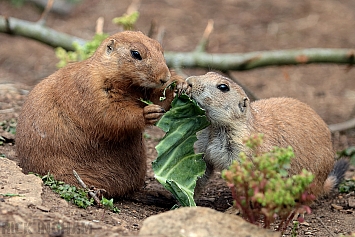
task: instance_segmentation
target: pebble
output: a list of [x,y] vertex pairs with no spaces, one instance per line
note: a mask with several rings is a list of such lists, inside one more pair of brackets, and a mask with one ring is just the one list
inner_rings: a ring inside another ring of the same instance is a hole
[[335,204],[331,204],[331,205],[334,209],[341,210],[343,209],[343,207]]
[[354,208],[355,208],[355,198],[353,197],[351,197],[348,199],[348,203],[349,207]]
[[38,205],[38,206],[35,207],[40,210],[45,212],[49,212],[50,210],[50,208],[43,206]]

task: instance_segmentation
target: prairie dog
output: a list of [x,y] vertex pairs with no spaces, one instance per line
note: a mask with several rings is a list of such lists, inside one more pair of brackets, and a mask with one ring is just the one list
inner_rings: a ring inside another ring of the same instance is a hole
[[[105,197],[121,197],[134,191],[143,185],[146,172],[146,150],[143,137],[143,132],[147,125],[153,125],[164,113],[169,107],[174,95],[172,90],[167,90],[167,100],[160,102],[159,98],[162,94],[163,89],[173,81],[177,81],[180,86],[185,83],[183,79],[171,73],[166,65],[161,45],[156,41],[149,38],[140,32],[127,31],[112,35],[102,42],[92,57],[84,61],[70,64],[51,75],[42,81],[32,90],[24,104],[18,123],[16,141],[19,164],[25,172],[35,172],[43,175],[49,172],[57,179],[73,185],[79,184],[72,174],[73,168],[88,186],[106,190]],[[146,105],[139,99],[150,100],[155,104]]]
[[234,160],[238,160],[238,154],[242,151],[250,155],[250,151],[244,146],[242,140],[254,134],[263,133],[264,137],[263,143],[260,148],[260,152],[268,152],[275,146],[283,147],[292,146],[296,157],[291,160],[290,175],[297,174],[304,168],[315,175],[313,188],[309,191],[317,197],[331,191],[341,181],[348,166],[348,161],[344,160],[334,161],[335,153],[332,147],[330,131],[324,121],[306,104],[291,98],[274,98],[258,100],[251,103],[243,89],[231,80],[216,73],[210,72],[201,76],[194,76],[187,78],[191,92],[191,97],[206,111],[206,115],[211,122],[210,126],[199,132],[195,146],[198,152],[204,153],[204,157],[207,167],[205,175],[198,180],[195,191],[195,198],[199,195],[214,170],[220,171],[227,168]]

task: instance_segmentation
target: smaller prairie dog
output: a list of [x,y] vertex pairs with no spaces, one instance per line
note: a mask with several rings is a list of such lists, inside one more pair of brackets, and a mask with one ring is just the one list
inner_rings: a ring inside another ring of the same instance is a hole
[[274,146],[284,147],[291,146],[296,156],[291,161],[290,175],[299,174],[304,167],[315,175],[314,186],[308,191],[318,197],[331,191],[343,178],[349,164],[347,160],[334,161],[335,153],[332,147],[330,131],[324,121],[307,105],[295,99],[289,98],[273,98],[260,100],[250,103],[249,99],[243,89],[231,80],[216,73],[210,72],[201,76],[192,76],[187,79],[191,97],[206,111],[206,115],[211,122],[210,126],[196,134],[198,139],[195,144],[196,151],[203,153],[207,168],[204,176],[197,181],[195,192],[195,198],[200,194],[214,170],[220,171],[229,167],[233,160],[238,160],[239,153],[243,151],[250,156],[250,151],[243,144],[243,139],[258,133],[264,134],[264,139],[259,152],[269,152]]

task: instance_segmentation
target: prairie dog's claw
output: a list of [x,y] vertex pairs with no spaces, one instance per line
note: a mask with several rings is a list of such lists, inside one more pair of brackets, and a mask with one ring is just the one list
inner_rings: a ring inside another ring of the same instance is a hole
[[145,123],[151,125],[153,125],[164,115],[165,111],[161,106],[154,104],[149,104],[143,108],[143,114],[145,119]]

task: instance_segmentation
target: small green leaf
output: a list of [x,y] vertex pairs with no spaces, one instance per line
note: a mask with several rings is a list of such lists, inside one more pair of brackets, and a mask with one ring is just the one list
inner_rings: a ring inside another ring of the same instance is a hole
[[149,100],[145,100],[141,98],[139,100],[144,103],[148,105],[153,104],[153,102]]
[[20,197],[23,197],[23,195],[18,194],[6,193],[4,194],[0,194],[1,195],[5,197],[18,197],[16,196]]

